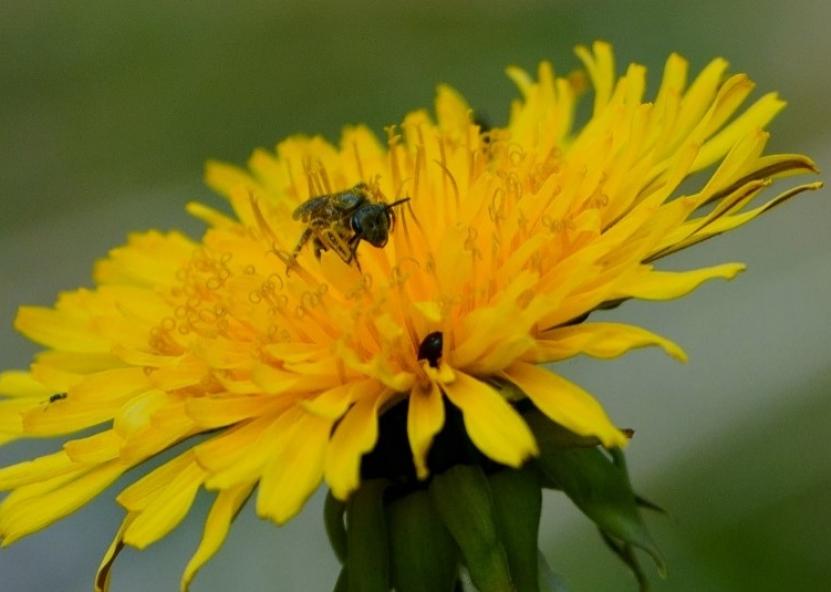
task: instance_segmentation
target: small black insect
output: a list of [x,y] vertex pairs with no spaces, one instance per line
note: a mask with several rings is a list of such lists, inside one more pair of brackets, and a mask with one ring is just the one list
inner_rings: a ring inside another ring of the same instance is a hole
[[442,355],[443,345],[443,333],[439,331],[428,333],[419,345],[418,354],[418,360],[426,359],[430,366],[436,368]]
[[375,194],[366,183],[360,183],[349,190],[313,197],[301,204],[293,213],[293,218],[304,223],[306,227],[291,255],[291,261],[295,260],[305,244],[313,238],[315,256],[319,258],[322,252],[331,249],[346,263],[357,262],[356,251],[361,240],[365,240],[377,248],[382,248],[386,244],[395,219],[393,208],[407,201],[411,198],[403,198],[390,204],[376,200]]
[[49,403],[53,403],[60,400],[66,399],[68,395],[66,392],[59,392],[61,393],[56,393],[50,396],[49,399]]

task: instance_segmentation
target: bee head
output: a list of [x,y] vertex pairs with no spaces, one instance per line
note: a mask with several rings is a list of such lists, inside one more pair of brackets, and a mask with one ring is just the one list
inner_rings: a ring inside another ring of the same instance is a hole
[[352,228],[356,235],[376,247],[381,248],[386,245],[394,219],[393,207],[407,201],[409,198],[396,201],[392,204],[376,203],[371,203],[361,206],[353,213],[351,221]]

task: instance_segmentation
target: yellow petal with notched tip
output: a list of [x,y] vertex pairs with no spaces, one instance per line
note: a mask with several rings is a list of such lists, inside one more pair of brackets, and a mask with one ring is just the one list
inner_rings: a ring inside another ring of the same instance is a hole
[[257,512],[259,516],[272,519],[279,524],[283,524],[295,515],[317,487],[321,479],[327,443],[333,421],[322,417],[301,411],[299,416],[273,452],[272,458],[264,468],[257,497]]
[[4,491],[44,480],[50,477],[58,476],[78,469],[78,467],[64,450],[55,453],[43,456],[30,461],[26,461],[4,467],[0,471],[0,490]]
[[442,393],[436,382],[431,381],[425,388],[416,385],[410,393],[408,404],[407,425],[408,437],[418,478],[423,480],[428,476],[427,457],[429,450],[434,438],[443,427],[445,419],[444,406]]
[[6,503],[14,498],[7,497],[0,509],[2,513],[2,523],[0,523],[0,536],[3,546],[9,545],[22,537],[37,531],[77,510],[110,485],[125,471],[126,467],[117,461],[111,461],[86,472],[68,482],[27,500],[27,503]]
[[116,559],[124,547],[123,535],[128,526],[132,523],[136,515],[130,512],[124,519],[106,552],[97,571],[93,588],[94,592],[109,592],[112,568]]
[[124,541],[128,544],[142,550],[166,535],[178,525],[188,512],[200,487],[205,479],[206,472],[191,459],[170,481],[166,483],[148,500],[146,505],[127,528],[124,534]]
[[615,297],[631,297],[650,300],[662,300],[673,299],[685,295],[698,287],[701,283],[713,279],[732,279],[746,268],[745,264],[735,263],[730,263],[686,272],[669,272],[644,270],[632,278],[616,286]]
[[461,410],[467,432],[474,444],[486,455],[496,461],[509,466],[518,467],[529,457],[538,453],[536,443],[530,430],[517,412],[491,387],[466,374],[458,372],[455,381],[441,386],[452,403]]
[[4,372],[0,372],[0,395],[12,397],[47,397],[53,394],[49,389],[33,378],[30,372],[22,371],[8,371]]
[[187,592],[192,581],[198,572],[217,552],[226,538],[233,520],[242,506],[251,494],[254,484],[241,484],[232,488],[219,492],[206,519],[203,535],[198,548],[188,563],[183,574],[180,584],[180,592]]
[[333,434],[326,449],[324,465],[324,473],[326,481],[335,496],[340,499],[346,499],[351,492],[358,487],[360,480],[359,472],[361,457],[373,448],[378,436],[378,419],[377,415],[379,407],[389,396],[378,392],[378,386],[367,388],[351,409],[346,413]]
[[94,332],[85,319],[74,318],[62,312],[40,307],[20,307],[15,323],[15,328],[35,342],[58,350],[65,351],[93,353],[103,353],[109,351],[110,345],[106,339]]
[[627,441],[625,436],[612,424],[602,407],[593,397],[576,385],[540,367],[530,364],[519,362],[504,371],[503,376],[520,388],[544,414],[567,429],[579,435],[596,436],[607,447],[625,445]]
[[686,361],[686,355],[679,346],[667,339],[639,327],[616,323],[583,323],[576,325],[556,328],[546,332],[542,338],[537,340],[535,346],[526,357],[527,362],[544,363],[567,359],[579,354],[583,354],[599,358],[615,358],[635,348],[654,346],[661,347],[668,355],[680,361]]

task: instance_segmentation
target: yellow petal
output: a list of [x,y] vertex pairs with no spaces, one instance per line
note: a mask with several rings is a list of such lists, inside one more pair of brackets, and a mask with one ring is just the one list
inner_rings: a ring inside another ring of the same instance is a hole
[[576,434],[588,436],[597,436],[606,447],[623,446],[627,443],[626,437],[613,425],[602,407],[592,396],[575,384],[538,366],[521,362],[517,362],[502,374],[506,378],[522,390],[541,411],[554,421]]
[[[201,466],[212,473],[218,472],[232,465],[256,443],[262,431],[268,428],[275,420],[275,416],[267,416],[238,424],[221,432],[217,435],[196,446],[193,450],[195,457]],[[206,483],[208,489],[213,489],[210,477]]]
[[218,228],[229,228],[234,226],[236,222],[232,219],[218,210],[198,202],[188,202],[186,205],[186,211],[193,216],[211,226]]
[[246,172],[238,167],[215,161],[207,161],[205,169],[205,180],[206,184],[215,190],[227,196],[233,191],[241,186],[245,188],[253,188],[258,185],[251,176]]
[[80,467],[72,461],[65,451],[61,451],[43,456],[30,461],[26,461],[0,468],[0,490],[4,491],[14,489],[25,485],[61,475],[69,472],[78,470]]
[[186,469],[194,460],[193,452],[189,451],[163,464],[132,484],[121,492],[116,499],[119,504],[130,512],[137,512],[145,509],[150,503],[175,477]]
[[141,385],[128,383],[114,384],[108,387],[104,386],[96,399],[88,395],[87,381],[77,396],[72,389],[65,398],[48,402],[45,406],[34,409],[24,414],[23,425],[27,434],[42,436],[52,436],[70,433],[99,424],[113,418],[125,402],[129,400]]
[[226,538],[233,520],[252,492],[254,483],[239,485],[230,489],[219,492],[206,520],[202,538],[196,551],[188,563],[183,574],[180,584],[180,592],[187,592],[193,579],[198,572],[218,551]]
[[443,318],[442,308],[439,302],[433,301],[417,301],[412,303],[414,308],[424,319],[430,323],[439,323]]
[[6,503],[14,498],[8,496],[0,509],[2,524],[0,535],[3,539],[3,546],[8,545],[22,537],[37,531],[68,515],[84,505],[114,482],[125,470],[124,465],[113,461],[88,471],[71,481],[35,497],[18,503]]
[[187,465],[157,492],[147,505],[127,528],[124,534],[124,542],[139,549],[143,549],[165,536],[176,527],[187,514],[207,473],[192,459]]
[[[246,447],[233,450],[226,450],[219,455],[223,465],[209,476],[205,485],[210,489],[224,489],[259,478],[265,465],[274,457],[284,436],[291,428],[300,410],[291,408],[275,418],[274,416],[265,416],[263,424],[256,420],[237,432],[233,430],[228,434],[228,439],[225,443],[226,448],[229,441],[243,442]],[[200,452],[200,459],[206,457],[204,448]],[[217,441],[214,448],[222,446],[223,442]]]
[[803,192],[817,190],[823,187],[823,182],[815,182],[798,186],[780,194],[763,205],[753,209],[736,214],[723,216],[707,224],[691,236],[674,247],[673,250],[679,250],[703,241],[739,227]]
[[710,106],[715,96],[723,75],[729,65],[723,58],[715,58],[698,75],[683,98],[675,127],[677,131],[676,139],[680,140],[700,121]]
[[443,390],[452,403],[462,411],[466,430],[473,443],[486,455],[496,461],[509,466],[518,467],[529,457],[538,453],[536,443],[530,430],[521,417],[507,401],[492,388],[464,373],[457,371],[454,383],[442,385]]
[[592,52],[580,45],[574,51],[584,64],[590,76],[595,90],[594,112],[595,116],[604,108],[609,101],[613,89],[615,74],[614,58],[610,44],[603,42],[595,42],[592,47]]
[[730,148],[746,134],[751,131],[764,128],[787,103],[778,98],[777,93],[770,93],[764,96],[727,126],[703,145],[693,166],[693,170],[700,170],[714,163],[728,152]]
[[336,429],[327,447],[324,464],[324,476],[334,495],[339,499],[346,499],[359,485],[359,476],[361,457],[375,446],[378,434],[378,411],[381,404],[390,397],[392,393],[378,393],[380,387],[376,384],[368,387],[354,406],[346,413]]
[[151,386],[147,376],[142,368],[119,368],[99,372],[85,376],[82,380],[68,389],[68,396],[64,401],[79,401],[104,404],[111,402],[119,403],[129,396],[143,391]]
[[551,362],[566,359],[579,354],[584,354],[599,358],[615,358],[635,348],[651,346],[659,346],[670,356],[680,361],[686,361],[687,357],[679,346],[667,339],[639,327],[616,323],[604,323],[596,322],[556,328],[543,334],[542,338],[537,339],[535,347],[526,358],[537,363]]
[[160,410],[165,408],[176,397],[164,391],[153,389],[132,398],[120,408],[113,422],[113,429],[120,436],[125,439],[142,429],[148,426],[153,415]]
[[622,298],[631,297],[649,300],[666,300],[680,297],[692,291],[705,281],[716,278],[727,279],[732,279],[745,269],[745,264],[729,263],[716,266],[684,272],[645,271],[617,285],[615,298]]
[[297,386],[304,377],[299,375],[275,368],[268,364],[261,363],[254,366],[251,372],[251,378],[254,383],[261,388],[264,392],[277,395],[288,391],[297,388]]
[[71,460],[76,463],[82,463],[95,464],[100,463],[117,458],[125,441],[113,430],[108,430],[85,438],[69,441],[64,444],[64,450]]
[[436,434],[442,429],[445,419],[445,414],[442,394],[436,382],[431,382],[427,388],[414,387],[410,394],[408,403],[407,430],[415,467],[419,479],[424,479],[428,477],[427,456],[431,445]]
[[319,484],[321,479],[326,448],[333,421],[319,416],[300,411],[299,417],[294,422],[263,471],[257,498],[257,512],[260,517],[270,518],[279,524],[285,523],[300,511],[303,505]]
[[442,131],[452,137],[456,136],[467,131],[470,124],[470,108],[463,97],[454,89],[447,85],[442,84],[437,88],[436,107],[436,113],[439,125]]
[[300,405],[307,411],[322,417],[337,420],[344,414],[353,401],[356,390],[360,391],[362,387],[357,387],[353,384],[343,384],[327,390],[310,400],[303,401]]
[[97,571],[94,583],[93,592],[109,592],[112,566],[124,547],[123,534],[136,515],[130,512],[124,519],[105,554]]
[[15,434],[21,434],[24,432],[23,425],[23,415],[34,408],[42,408],[43,400],[22,397],[8,400],[0,400],[0,432]]
[[19,309],[15,322],[15,328],[33,341],[60,351],[99,353],[108,353],[111,346],[107,340],[95,333],[86,320],[71,316],[62,311],[40,307],[28,307],[24,306]]
[[22,371],[6,371],[0,373],[0,395],[12,397],[47,397],[53,394],[49,389],[33,378],[30,372]]
[[287,395],[276,396],[270,395],[226,396],[209,396],[188,399],[185,404],[187,415],[192,419],[202,428],[215,428],[237,423],[243,420],[258,416],[277,413],[294,403],[294,397]]
[[[161,283],[168,285],[174,281],[176,274],[182,263],[186,261],[197,246],[183,234],[176,232],[163,233],[156,231],[130,234],[126,245],[111,250],[107,258],[96,263],[94,275],[98,284],[131,284],[154,288]],[[148,296],[156,296],[154,292],[148,292]]]

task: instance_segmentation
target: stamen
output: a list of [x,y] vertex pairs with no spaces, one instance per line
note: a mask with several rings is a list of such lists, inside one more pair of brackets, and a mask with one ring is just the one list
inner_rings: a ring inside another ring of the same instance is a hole
[[[449,180],[453,189],[454,201],[456,205],[457,211],[461,208],[458,186],[452,173],[446,165],[446,164],[437,160],[433,160],[442,170],[444,174],[442,178],[446,181]],[[446,198],[446,184],[445,182],[445,200]],[[442,155],[444,151],[442,147]]]
[[394,187],[400,187],[402,178],[398,156],[398,148],[401,138],[400,134],[396,133],[397,126],[392,125],[384,128],[385,132],[387,133],[392,183]]
[[266,220],[260,207],[258,201],[252,191],[249,194],[249,199],[252,211],[255,217],[258,227],[265,237],[267,237],[272,243],[277,242],[277,237],[272,229]]
[[320,195],[324,193],[319,184],[319,180],[315,174],[311,158],[306,157],[303,162],[303,167],[307,180],[309,195],[310,197]]
[[353,140],[352,144],[354,156],[355,158],[359,176],[360,179],[366,179],[365,173],[363,168],[362,159],[361,159],[357,141]]
[[333,189],[329,179],[327,171],[322,162],[318,160],[316,163],[316,170],[321,181],[322,186],[324,190],[324,193],[329,194],[333,193]]
[[300,201],[301,197],[294,175],[292,166],[290,161],[287,157],[285,166],[289,179],[291,191],[296,199]]

